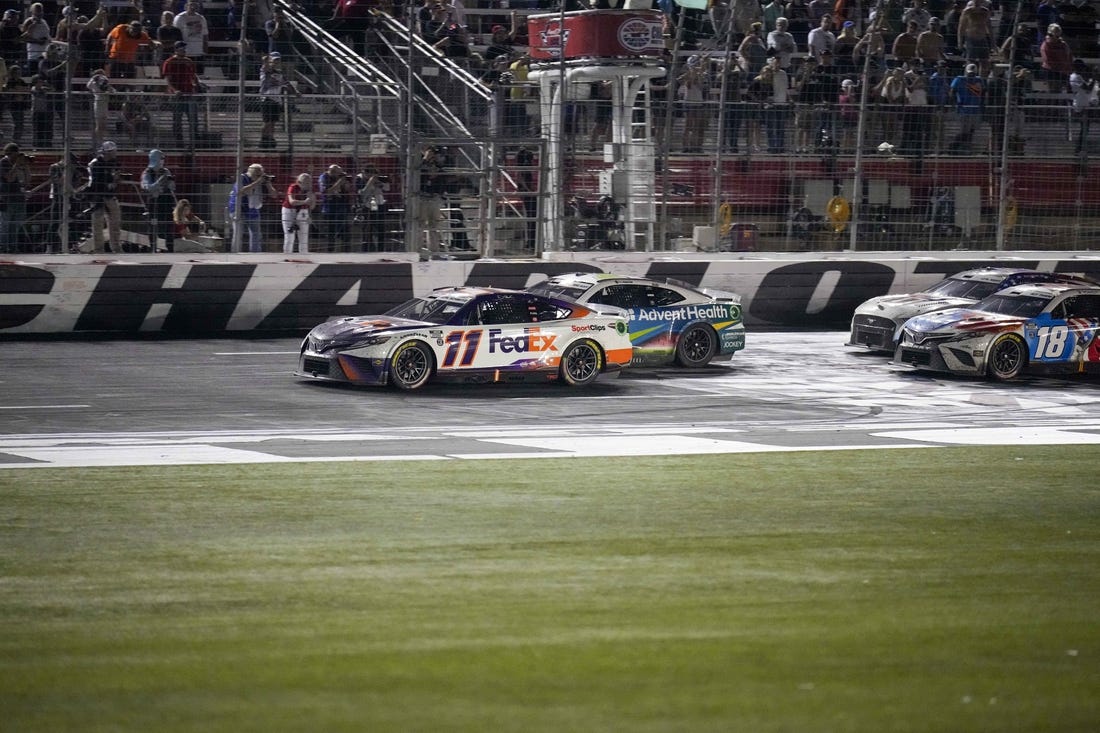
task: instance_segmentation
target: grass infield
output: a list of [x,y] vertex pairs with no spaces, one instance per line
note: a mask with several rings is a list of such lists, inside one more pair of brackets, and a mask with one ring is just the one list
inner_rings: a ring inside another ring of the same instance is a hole
[[1100,492],[1095,445],[630,458],[255,465],[0,471],[0,727],[5,731],[630,731],[790,731],[1094,732],[1100,724]]

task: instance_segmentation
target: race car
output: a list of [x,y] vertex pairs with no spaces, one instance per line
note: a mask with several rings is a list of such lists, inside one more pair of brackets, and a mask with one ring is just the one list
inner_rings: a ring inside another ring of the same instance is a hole
[[1018,268],[988,267],[959,272],[918,293],[881,296],[870,299],[855,308],[848,346],[864,347],[869,350],[894,353],[900,328],[909,318],[949,308],[967,307],[1002,289],[1026,283],[1063,282],[1092,285],[1093,281],[1071,275]]
[[907,368],[947,372],[963,375],[985,375],[998,380],[1009,380],[1026,373],[1100,373],[1100,286],[1084,287],[1064,282],[1020,285],[997,292],[968,309],[950,309],[912,318],[903,325],[893,364]]
[[564,297],[585,304],[600,304],[622,308],[627,313],[634,356],[632,366],[658,366],[674,363],[691,368],[703,367],[713,360],[727,360],[745,345],[745,332],[739,295],[707,289],[699,290],[682,283],[600,273],[571,273],[556,276],[528,288],[527,292],[552,297]]
[[575,387],[590,384],[603,372],[614,372],[630,364],[632,351],[624,315],[618,308],[592,307],[518,291],[487,288],[454,287],[438,289],[425,296],[412,299],[381,315],[345,317],[328,321],[313,328],[301,344],[297,376],[310,379],[373,385],[390,385],[406,391],[420,388],[432,380],[475,383],[531,381],[559,381]]

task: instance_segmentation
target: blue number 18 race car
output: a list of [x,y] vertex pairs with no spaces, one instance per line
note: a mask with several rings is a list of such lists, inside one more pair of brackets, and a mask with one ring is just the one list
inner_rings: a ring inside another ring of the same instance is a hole
[[1003,380],[1012,379],[1026,372],[1100,373],[1100,288],[1060,283],[1017,285],[991,295],[970,308],[946,310],[910,319],[904,324],[893,362],[897,366],[968,375],[984,375]]
[[728,359],[745,345],[745,333],[739,296],[719,291],[695,289],[679,283],[657,281],[645,278],[596,273],[570,273],[556,276],[528,288],[528,292],[555,297],[564,297],[585,304],[600,304],[622,308],[629,318],[630,337],[634,350],[633,366],[655,366],[676,363],[685,367],[703,367],[714,359]]
[[560,381],[576,387],[593,382],[602,372],[614,372],[630,364],[632,350],[623,313],[618,309],[584,305],[518,291],[461,287],[437,289],[427,296],[412,299],[382,315],[338,318],[315,327],[301,344],[297,377],[363,384],[390,384],[405,390],[417,389],[433,379],[476,383],[537,380]]

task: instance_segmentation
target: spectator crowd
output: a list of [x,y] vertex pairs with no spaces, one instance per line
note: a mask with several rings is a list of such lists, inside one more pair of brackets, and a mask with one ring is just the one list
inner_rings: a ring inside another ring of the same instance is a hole
[[[874,4],[852,0],[714,0],[707,10],[684,9],[671,0],[656,0],[665,22],[665,77],[649,84],[655,137],[671,152],[852,152],[861,123],[866,143],[890,155],[973,154],[980,138],[991,151],[1023,149],[1029,134],[1028,101],[1068,103],[1077,152],[1085,153],[1097,102],[1093,65],[1099,55],[1096,0],[883,0]],[[289,95],[299,94],[285,59],[308,52],[287,13],[265,0],[243,6],[240,1],[148,0],[7,3],[0,21],[0,140],[6,141],[0,164],[0,252],[27,247],[24,225],[27,193],[48,188],[51,209],[72,196],[69,208],[90,216],[94,250],[119,249],[117,189],[123,179],[115,158],[119,142],[150,151],[149,168],[137,176],[153,242],[192,241],[205,224],[162,174],[167,149],[197,150],[205,133],[201,103],[204,71],[220,62],[213,48],[222,42],[247,55],[259,85],[258,148],[274,149]],[[293,7],[296,14],[316,20],[364,58],[385,64],[387,51],[379,18],[398,15],[435,52],[466,70],[504,101],[499,131],[519,138],[538,135],[524,14],[501,8],[491,15],[460,0],[424,0],[406,9],[382,0],[308,0]],[[303,171],[279,189],[256,163],[236,179],[226,210],[252,248],[262,246],[263,234],[255,224],[265,199],[280,199],[285,251],[310,251],[311,221],[332,248],[352,248],[350,224],[358,215],[367,244],[381,241],[386,194],[376,170],[350,176],[334,165],[316,177]],[[609,139],[612,87],[601,81],[568,90],[565,128],[571,146],[595,148]],[[58,160],[43,183],[29,180],[33,151],[59,150],[65,114],[80,115],[74,129],[89,131],[77,146],[90,162]],[[157,68],[171,119],[171,135],[159,130],[140,87],[129,86],[142,68]],[[71,78],[76,105],[57,104]],[[567,11],[588,9],[577,0],[565,0]],[[548,13],[560,8],[549,1],[537,7]],[[595,0],[591,7],[610,8],[609,0]]]

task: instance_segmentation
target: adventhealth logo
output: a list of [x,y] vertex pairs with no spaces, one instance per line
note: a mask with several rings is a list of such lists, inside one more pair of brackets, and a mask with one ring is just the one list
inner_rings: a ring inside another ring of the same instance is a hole
[[721,304],[709,304],[707,305],[692,305],[666,309],[652,308],[648,309],[644,308],[630,310],[631,320],[652,321],[665,321],[705,319],[727,319],[731,318],[728,306]]

